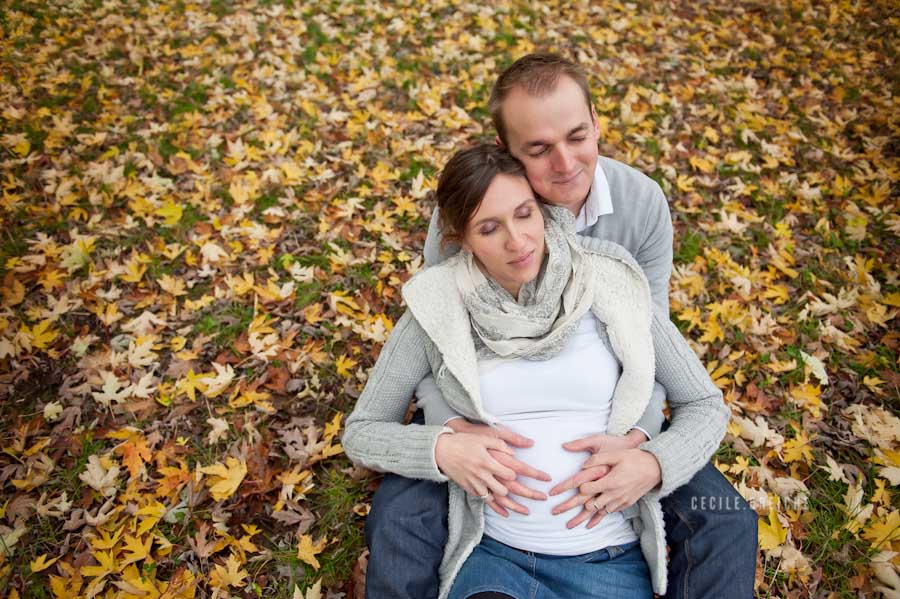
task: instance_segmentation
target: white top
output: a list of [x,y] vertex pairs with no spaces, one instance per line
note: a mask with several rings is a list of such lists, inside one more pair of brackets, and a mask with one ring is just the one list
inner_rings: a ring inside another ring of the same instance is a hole
[[[520,482],[547,495],[553,486],[577,473],[588,456],[588,452],[570,452],[561,447],[563,443],[597,433],[605,433],[611,408],[611,398],[620,374],[619,364],[598,335],[598,320],[590,312],[580,320],[576,333],[555,357],[542,361],[490,359],[478,361],[482,406],[504,425],[516,432],[534,440],[532,448],[515,448],[516,458],[552,476],[550,483],[520,476]],[[574,495],[575,491],[568,491],[543,501],[514,497],[531,511],[527,516],[512,512],[506,519],[485,506],[485,533],[503,543],[520,549],[553,555],[577,555],[636,540],[637,536],[621,513],[608,514],[595,528],[587,529],[587,522],[569,531],[565,523],[580,512],[580,507],[558,515],[552,515],[551,510]]]

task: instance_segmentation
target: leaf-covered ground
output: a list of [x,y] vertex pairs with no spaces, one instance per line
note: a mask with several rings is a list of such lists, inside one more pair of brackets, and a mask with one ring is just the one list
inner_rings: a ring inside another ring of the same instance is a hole
[[578,59],[589,73],[604,140],[600,151],[653,175],[668,194],[677,232],[671,311],[723,391],[735,416],[716,462],[761,515],[757,591],[760,597],[900,597],[900,405],[900,214],[900,19],[895,2],[524,2],[478,3],[239,1],[9,0],[0,14],[0,279],[0,418],[0,586],[12,597],[358,596],[365,560],[361,526],[377,478],[348,464],[337,435],[400,308],[399,288],[418,268],[436,174],[456,148],[493,137],[485,106],[493,78],[510,61],[535,49],[555,50]]

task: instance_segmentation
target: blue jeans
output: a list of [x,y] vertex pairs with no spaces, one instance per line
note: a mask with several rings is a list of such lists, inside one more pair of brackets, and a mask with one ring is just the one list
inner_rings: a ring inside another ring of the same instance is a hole
[[[662,500],[669,554],[667,599],[748,599],[753,597],[757,547],[757,515],[716,468],[710,463],[703,467],[690,481]],[[438,594],[438,571],[447,537],[448,488],[446,484],[409,479],[388,473],[374,496],[365,531],[370,552],[366,582],[366,599],[435,599]]]
[[653,595],[649,569],[637,541],[576,556],[554,556],[515,549],[485,535],[464,563],[450,591],[449,599],[466,599],[475,594],[489,591],[503,593],[517,599],[560,599],[598,597],[613,599],[651,599]]

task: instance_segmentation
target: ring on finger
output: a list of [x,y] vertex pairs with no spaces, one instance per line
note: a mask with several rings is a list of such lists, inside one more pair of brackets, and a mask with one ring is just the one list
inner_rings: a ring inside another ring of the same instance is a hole
[[486,500],[491,497],[491,493],[492,492],[488,491],[483,494],[484,495],[479,495],[478,498],[482,500]]

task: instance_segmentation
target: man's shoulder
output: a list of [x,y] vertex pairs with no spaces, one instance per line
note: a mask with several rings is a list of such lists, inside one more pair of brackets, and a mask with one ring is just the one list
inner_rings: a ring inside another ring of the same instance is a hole
[[631,196],[627,199],[636,199],[645,198],[650,201],[665,203],[665,197],[658,183],[642,172],[628,165],[611,158],[603,156],[598,156],[598,164],[603,171],[608,182],[613,200],[626,199],[621,196]]

